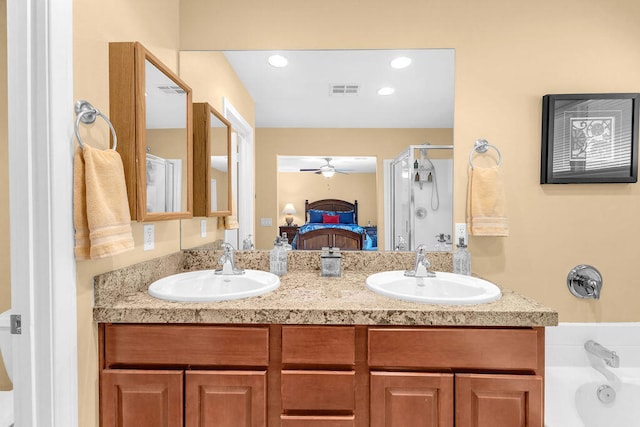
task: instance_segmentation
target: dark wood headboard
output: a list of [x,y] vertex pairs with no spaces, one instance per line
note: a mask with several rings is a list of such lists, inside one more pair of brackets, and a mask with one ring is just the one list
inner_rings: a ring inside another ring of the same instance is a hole
[[312,202],[305,200],[305,222],[309,221],[308,211],[311,209],[341,212],[349,211],[354,210],[354,223],[358,225],[358,203],[356,199],[353,204],[344,200],[334,199],[323,199]]

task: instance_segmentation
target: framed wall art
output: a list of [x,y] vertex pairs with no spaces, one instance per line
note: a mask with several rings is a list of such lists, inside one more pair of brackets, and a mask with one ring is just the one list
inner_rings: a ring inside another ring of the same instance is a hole
[[640,93],[615,93],[613,94],[559,94],[543,96],[542,115],[542,146],[540,184],[577,183],[637,183],[638,153],[638,130]]

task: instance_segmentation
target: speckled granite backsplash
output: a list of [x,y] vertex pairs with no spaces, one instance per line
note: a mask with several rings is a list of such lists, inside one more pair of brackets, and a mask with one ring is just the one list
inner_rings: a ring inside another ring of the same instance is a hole
[[[204,249],[192,249],[151,260],[99,275],[94,277],[94,304],[100,306],[106,301],[113,301],[146,289],[153,281],[180,272],[220,268],[218,260],[222,254],[221,250]],[[380,252],[342,251],[342,271],[356,271],[367,273],[390,270],[408,269],[413,267],[415,256],[414,252]],[[320,271],[320,251],[290,251],[288,255],[288,270],[304,272]],[[269,250],[235,251],[236,266],[240,268],[269,271]],[[429,259],[434,271],[452,271],[452,253],[429,253]]]
[[[359,271],[365,273],[413,268],[416,253],[410,252],[388,252],[342,251],[342,271]],[[222,252],[205,249],[184,250],[183,265],[183,271],[220,268],[217,262]],[[288,256],[288,271],[320,271],[321,257],[321,251],[289,251]],[[254,251],[235,251],[236,267],[269,271],[269,250],[256,250]],[[431,269],[435,271],[452,271],[452,253],[429,253],[428,257],[431,264]]]

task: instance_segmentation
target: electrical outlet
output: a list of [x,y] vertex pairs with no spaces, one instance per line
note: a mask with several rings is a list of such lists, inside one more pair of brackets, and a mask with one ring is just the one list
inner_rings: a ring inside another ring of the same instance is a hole
[[201,238],[205,238],[207,233],[206,220],[202,218],[200,226],[201,224],[200,230]]
[[153,250],[155,248],[154,241],[154,225],[152,224],[146,224],[143,226],[144,242],[144,249],[145,251],[149,250]]
[[463,238],[464,243],[467,244],[468,242],[467,228],[467,224],[465,223],[456,223],[455,226],[455,239],[454,244],[458,244],[460,240],[460,238]]

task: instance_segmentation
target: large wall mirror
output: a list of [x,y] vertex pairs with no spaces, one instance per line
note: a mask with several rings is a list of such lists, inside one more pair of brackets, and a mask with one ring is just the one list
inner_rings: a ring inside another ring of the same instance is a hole
[[194,216],[222,216],[231,214],[232,199],[231,184],[231,125],[220,113],[207,103],[194,103],[193,107],[194,113]]
[[[364,212],[359,218],[359,226],[376,227],[379,241],[385,240],[378,250],[393,249],[393,239],[384,239],[385,225],[390,219],[385,208],[393,188],[385,190],[383,180],[385,160],[392,161],[411,146],[427,143],[440,146],[451,146],[453,142],[455,53],[453,49],[371,49],[365,50],[222,51],[232,71],[255,102],[256,194],[261,199],[256,202],[255,242],[258,249],[268,249],[282,226],[287,226],[285,208],[290,202],[294,205],[293,223],[300,225],[305,222],[304,201],[331,198],[340,190],[339,198],[351,202],[356,200]],[[340,161],[374,157],[376,165],[373,171],[338,173],[329,178],[304,169],[320,169],[327,163],[340,166]],[[439,215],[453,217],[451,183],[446,181],[443,173],[438,175]],[[433,179],[422,184],[422,193],[432,195]],[[440,225],[434,233],[425,233],[435,244],[436,234],[446,232]],[[421,219],[415,223],[423,225],[427,221],[420,209]],[[264,219],[272,219],[271,225],[265,225]],[[314,179],[314,186],[305,184]],[[239,194],[238,199],[248,196]]]
[[192,149],[192,97],[191,88],[140,43],[134,42],[109,43],[110,116],[119,139],[118,149],[123,161],[132,220],[147,221],[186,218],[191,217],[193,208],[192,171],[193,154]]

